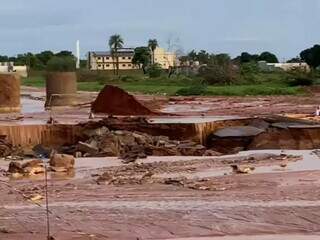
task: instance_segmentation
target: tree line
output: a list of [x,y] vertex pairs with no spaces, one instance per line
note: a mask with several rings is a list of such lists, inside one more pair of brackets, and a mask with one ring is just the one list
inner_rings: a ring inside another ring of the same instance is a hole
[[9,57],[4,55],[0,55],[0,62],[14,62],[15,65],[19,66],[23,65],[27,65],[30,69],[37,70],[45,70],[49,61],[50,60],[54,57],[69,57],[75,58],[75,57],[71,51],[64,50],[57,53],[47,50],[49,51],[43,51],[39,53],[35,54],[29,52],[24,54],[18,54],[17,56],[13,57]]
[[[218,59],[222,59],[230,61],[236,64],[252,63],[256,63],[260,61],[265,61],[269,63],[279,63],[277,56],[273,53],[267,51],[260,54],[251,54],[245,51],[235,58],[232,59],[228,54],[215,54],[209,53],[203,49],[198,52],[193,50],[185,56],[180,57],[180,61],[183,63],[189,61],[198,61],[201,65],[215,63]],[[293,58],[287,61],[287,63],[306,62],[311,68],[315,69],[320,67],[320,45],[315,45],[312,47],[304,50],[300,53],[298,57]]]

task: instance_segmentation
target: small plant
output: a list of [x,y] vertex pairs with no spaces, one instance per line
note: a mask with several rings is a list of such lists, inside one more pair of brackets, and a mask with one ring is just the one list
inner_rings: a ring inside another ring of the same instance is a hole
[[150,78],[155,78],[160,77],[162,73],[162,69],[160,65],[158,64],[155,64],[151,65],[148,69],[148,73]]
[[176,95],[185,96],[194,96],[205,95],[207,91],[207,86],[202,84],[196,84],[198,85],[193,85],[189,87],[179,89],[176,93]]
[[297,78],[290,79],[288,83],[290,87],[291,86],[310,86],[314,84],[314,79],[313,79],[309,77],[295,77]]
[[292,69],[288,74],[288,76],[287,81],[289,86],[309,86],[313,85],[315,81],[313,76],[312,73],[309,73],[305,71],[302,71],[298,69]]
[[66,56],[67,57],[59,57],[55,56],[50,59],[47,64],[47,71],[50,72],[74,72],[76,69],[76,62],[74,58]]

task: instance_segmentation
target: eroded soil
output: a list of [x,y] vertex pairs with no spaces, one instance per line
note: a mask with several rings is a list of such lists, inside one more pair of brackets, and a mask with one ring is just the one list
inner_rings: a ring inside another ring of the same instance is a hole
[[[240,156],[173,159],[160,158],[141,160],[137,164],[125,165],[119,160],[114,158],[104,166],[85,166],[80,164],[75,171],[86,171],[81,177],[56,179],[51,179],[49,183],[50,217],[52,235],[57,239],[166,239],[225,236],[280,234],[299,235],[320,233],[320,187],[320,170],[316,169],[308,171],[272,171],[264,173],[238,174],[230,172],[230,164],[238,164],[242,166],[263,167],[278,167],[285,162],[289,170],[291,165],[303,160],[299,157],[281,154],[264,154],[266,153]],[[22,197],[32,197],[36,194],[43,195],[44,180],[10,180],[2,176],[0,187],[1,200],[0,207],[0,239],[44,239],[46,233],[44,200],[39,201],[40,206]],[[210,177],[199,174],[208,171],[224,171],[226,175]],[[111,182],[103,178],[106,173],[124,181]],[[147,178],[141,181],[141,176],[151,171]],[[169,177],[165,174],[179,174],[174,177]],[[100,158],[101,162],[109,160]],[[320,161],[316,157],[313,161]]]

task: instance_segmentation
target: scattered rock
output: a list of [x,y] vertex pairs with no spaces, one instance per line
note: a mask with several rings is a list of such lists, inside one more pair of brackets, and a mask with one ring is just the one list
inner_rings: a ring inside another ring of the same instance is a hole
[[44,173],[45,169],[42,161],[40,160],[31,160],[33,161],[29,161],[23,164],[19,162],[10,162],[8,171],[9,173],[16,174],[16,176],[25,175],[34,175]]
[[243,166],[235,165],[231,165],[231,167],[234,173],[239,174],[248,174],[252,172],[254,169],[255,171],[255,167]]
[[74,168],[75,160],[73,156],[72,155],[60,154],[55,154],[51,157],[50,162],[50,166],[53,171],[58,171],[58,172],[71,170],[72,169]]
[[83,153],[81,152],[87,153],[92,156],[96,155],[99,151],[99,149],[95,146],[91,144],[82,142],[80,142],[82,141],[78,142],[77,148],[78,152]]
[[30,200],[33,202],[38,202],[43,199],[45,198],[41,195],[39,194],[34,194],[34,195],[30,197]]
[[207,149],[203,155],[204,156],[222,156],[223,154],[209,149],[208,151]]

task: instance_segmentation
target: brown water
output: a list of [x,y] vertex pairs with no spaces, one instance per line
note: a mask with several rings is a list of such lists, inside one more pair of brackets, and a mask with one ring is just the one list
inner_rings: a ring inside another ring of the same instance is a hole
[[45,111],[44,106],[44,101],[36,100],[31,99],[27,97],[22,97],[21,100],[21,111],[23,114],[30,113],[34,113],[43,112]]
[[[221,160],[232,157],[239,157],[248,156],[252,154],[261,154],[265,153],[278,154],[282,153],[291,155],[302,156],[302,160],[294,162],[288,162],[288,166],[284,168],[280,166],[281,162],[277,165],[265,166],[259,166],[251,173],[254,174],[281,172],[288,172],[309,171],[320,170],[320,159],[317,155],[313,154],[311,150],[263,150],[259,151],[252,151],[242,152],[238,154],[219,157],[215,157],[213,159]],[[80,158],[76,159],[75,170],[67,173],[49,173],[49,179],[68,179],[77,178],[77,179],[89,177],[93,174],[99,173],[101,169],[107,167],[120,166],[124,165],[121,160],[115,157],[109,157],[105,158]],[[228,166],[213,169],[213,168],[207,170],[189,173],[164,173],[155,175],[155,177],[165,178],[186,177],[191,179],[196,178],[216,177],[233,174],[232,169]],[[171,157],[149,157],[145,159],[138,160],[138,163],[170,162],[177,161],[185,162],[183,161],[211,159],[214,157],[198,157],[173,156]],[[7,169],[9,164],[9,161],[0,160],[0,168]],[[36,176],[28,177],[28,179],[39,180],[44,179],[42,174]]]
[[[309,171],[320,170],[320,157],[312,153],[312,150],[260,150],[258,151],[249,151],[241,152],[235,155],[231,155],[215,158],[217,159],[221,159],[225,158],[247,156],[253,154],[265,153],[274,154],[285,154],[298,156],[302,156],[302,160],[294,162],[288,162],[286,167],[280,167],[281,162],[279,162],[279,165],[264,166],[260,166],[256,167],[252,174],[257,174],[279,172],[288,172]],[[210,169],[193,173],[174,173],[170,174],[166,173],[157,175],[157,177],[169,178],[184,177],[191,178],[189,179],[196,178],[217,177],[222,176],[229,175],[233,174],[231,167],[222,167],[220,168]]]

